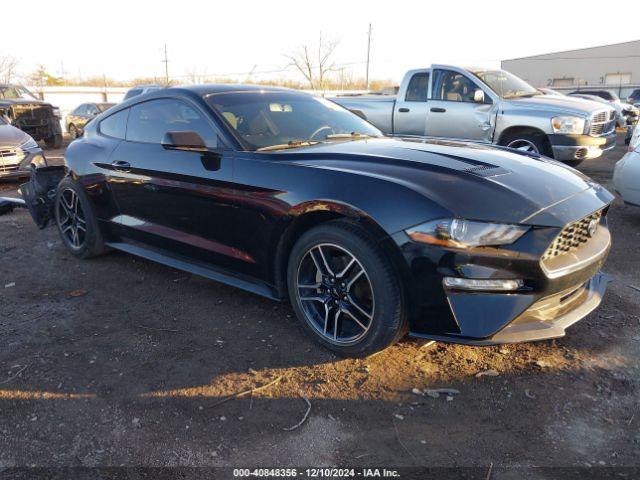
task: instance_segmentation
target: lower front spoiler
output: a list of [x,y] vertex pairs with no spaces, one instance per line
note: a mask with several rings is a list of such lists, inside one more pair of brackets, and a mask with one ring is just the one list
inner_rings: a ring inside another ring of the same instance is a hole
[[580,287],[566,291],[538,301],[498,332],[488,338],[474,338],[451,335],[437,335],[410,332],[409,336],[444,342],[478,346],[488,346],[509,343],[516,343],[551,339],[564,336],[567,328],[582,319],[598,307],[602,300],[608,283],[611,279],[608,275],[598,272],[590,280]]
[[604,153],[614,148],[616,144],[616,133],[615,131],[606,135],[598,137],[594,137],[587,135],[561,135],[559,134],[549,135],[550,142],[552,147],[553,158],[559,161],[584,160],[594,159],[599,157]]

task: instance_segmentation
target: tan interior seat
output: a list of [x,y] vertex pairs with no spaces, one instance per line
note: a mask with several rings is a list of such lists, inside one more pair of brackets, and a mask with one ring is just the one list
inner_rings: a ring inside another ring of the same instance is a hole
[[222,112],[222,114],[226,121],[231,125],[234,130],[237,130],[238,126],[238,118],[231,112],[224,111],[226,112]]

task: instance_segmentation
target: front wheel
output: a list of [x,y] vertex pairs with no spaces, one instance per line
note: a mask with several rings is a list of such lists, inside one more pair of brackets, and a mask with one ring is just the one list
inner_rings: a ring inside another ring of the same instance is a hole
[[77,139],[79,135],[79,132],[77,128],[74,124],[70,124],[68,128],[68,132],[72,140],[75,139]]
[[406,333],[407,323],[400,279],[389,258],[367,232],[357,225],[344,221],[334,221],[311,229],[298,240],[292,250],[289,261],[287,275],[288,287],[291,303],[298,318],[307,332],[325,347],[345,356],[364,356],[383,349],[399,340]]
[[107,252],[97,220],[92,210],[89,200],[81,186],[69,177],[65,177],[58,186],[55,202],[55,217],[58,230],[63,243],[69,252],[80,258],[90,258]]
[[513,133],[500,140],[500,145],[524,152],[529,153],[551,156],[552,154],[550,147],[546,138],[544,135],[537,135],[521,133]]

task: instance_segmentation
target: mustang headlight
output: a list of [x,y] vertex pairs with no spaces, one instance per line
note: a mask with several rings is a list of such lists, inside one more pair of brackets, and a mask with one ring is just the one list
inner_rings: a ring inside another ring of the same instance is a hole
[[410,228],[405,231],[413,241],[429,244],[462,249],[481,246],[495,246],[512,244],[528,231],[529,227],[518,225],[471,221],[459,219],[438,219]]
[[48,165],[45,157],[41,154],[37,154],[32,158],[31,163],[32,166],[37,169],[38,168],[47,167]]
[[36,148],[38,148],[38,144],[37,143],[33,138],[29,137],[24,141],[24,142],[19,145],[19,148],[23,150],[28,150]]
[[567,134],[583,134],[585,129],[585,119],[581,117],[573,116],[558,116],[552,118],[551,122],[554,133]]

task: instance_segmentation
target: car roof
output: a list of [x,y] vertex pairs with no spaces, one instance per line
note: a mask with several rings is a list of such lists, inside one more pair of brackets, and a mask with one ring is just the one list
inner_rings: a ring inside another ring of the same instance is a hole
[[204,96],[217,93],[234,92],[263,91],[269,91],[280,92],[284,91],[299,92],[299,91],[283,87],[247,84],[204,84],[200,85],[178,86],[169,88],[172,90],[183,90],[193,92],[200,96]]
[[159,89],[155,89],[126,99],[109,110],[109,116],[139,103],[158,98],[175,95],[202,99],[208,95],[231,92],[285,92],[296,93],[302,95],[310,95],[306,93],[298,90],[280,87],[245,84],[204,84],[200,85],[177,86]]

